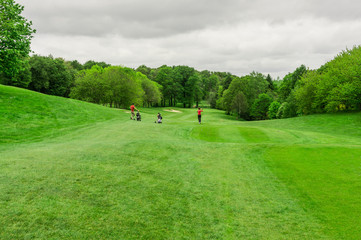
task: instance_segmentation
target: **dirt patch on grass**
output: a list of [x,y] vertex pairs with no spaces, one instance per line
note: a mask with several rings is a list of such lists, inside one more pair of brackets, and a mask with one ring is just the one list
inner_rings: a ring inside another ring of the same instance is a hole
[[181,111],[176,110],[172,109],[168,109],[163,111],[172,112],[181,113]]

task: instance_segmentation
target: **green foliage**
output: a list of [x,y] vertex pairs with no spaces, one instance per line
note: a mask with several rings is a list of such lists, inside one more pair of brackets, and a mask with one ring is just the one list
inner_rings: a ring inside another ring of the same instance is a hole
[[247,116],[249,109],[249,107],[248,102],[246,97],[242,91],[238,92],[237,92],[233,99],[232,103],[231,104],[232,111],[236,112],[238,117],[242,118],[243,117]]
[[284,117],[286,118],[295,117],[300,114],[298,110],[297,101],[294,93],[291,93],[287,99],[288,104],[287,107],[284,112]]
[[234,77],[228,88],[223,92],[223,96],[218,100],[216,106],[218,109],[222,109],[226,111],[226,114],[234,113],[239,117],[245,119],[251,119],[250,111],[251,112],[250,106],[251,107],[255,100],[259,95],[268,91],[269,84],[263,75],[259,73],[253,72],[246,76],[240,78],[238,77]]
[[268,110],[267,115],[269,119],[275,119],[277,118],[277,114],[281,105],[279,102],[275,101],[273,101],[270,105]]
[[209,92],[208,97],[208,103],[209,103],[211,108],[216,108],[217,98],[217,93],[215,92]]
[[69,62],[73,69],[78,70],[76,71],[80,71],[84,69],[83,65],[76,60],[71,61]]
[[173,70],[173,75],[174,81],[178,82],[179,90],[179,101],[183,102],[183,107],[190,107],[193,105],[195,94],[195,89],[196,85],[199,80],[199,78],[194,74],[196,74],[195,69],[187,66],[175,66]]
[[229,86],[231,83],[233,79],[231,74],[229,73],[227,73],[225,77],[222,81],[223,89],[226,90],[230,87]]
[[260,73],[256,72],[253,72],[248,75],[244,77],[247,81],[246,88],[244,91],[251,107],[255,100],[260,94],[265,93],[267,92],[269,84],[266,79],[265,76]]
[[251,116],[252,117],[257,120],[263,120],[267,119],[267,113],[271,104],[273,100],[268,94],[267,94],[264,93],[259,95],[252,105],[250,114]]
[[280,106],[276,115],[276,118],[280,119],[284,118],[284,111],[287,107],[288,103],[287,102],[283,102]]
[[139,66],[136,70],[136,71],[141,73],[148,77],[149,80],[150,78],[150,74],[152,70],[151,68],[144,65]]
[[284,77],[282,82],[279,88],[279,95],[281,102],[286,101],[286,100],[291,93],[292,91],[297,85],[302,76],[307,73],[307,68],[304,66],[306,65],[302,65],[296,69],[293,73],[290,73]]
[[144,92],[141,86],[141,80],[137,76],[135,71],[129,68],[117,66],[112,67],[104,68],[103,78],[104,76],[105,83],[109,93],[109,103],[112,104],[114,103],[117,108],[121,107],[125,108],[129,107],[133,103],[139,105],[143,102],[143,98]]
[[217,97],[220,98],[223,96],[224,89],[223,88],[221,85],[219,85],[217,91]]
[[4,74],[0,74],[0,83],[7,85],[10,85],[23,88],[27,88],[30,83],[32,79],[31,74],[30,67],[28,59],[25,60],[20,63],[21,67],[19,71],[15,76],[11,77],[7,76]]
[[276,96],[273,92],[273,82],[270,76],[266,77],[260,73],[254,72],[242,78],[243,83],[242,93],[238,92],[234,89],[226,92],[231,86],[232,81],[240,78],[229,73],[223,72],[212,72],[205,70],[200,72],[188,66],[175,66],[171,67],[164,65],[156,69],[154,69],[141,65],[136,70],[148,76],[149,79],[153,79],[162,86],[162,106],[175,106],[179,103],[183,103],[183,107],[189,107],[193,106],[197,106],[200,101],[204,100],[208,101],[209,105],[215,108],[226,110],[227,114],[232,113],[239,115],[240,104],[235,107],[234,98],[243,99],[243,94],[245,97],[243,108],[248,107],[242,110],[242,117],[249,119],[249,108],[259,94],[267,92],[271,95]]
[[287,100],[290,102],[283,102],[279,108],[277,113],[276,116],[276,117],[280,119],[283,118],[287,118],[296,117],[297,115],[297,105],[295,101],[295,99],[292,94]]
[[[219,97],[216,101],[216,109],[223,110],[224,108],[224,103],[223,105],[224,99],[222,96],[220,99]],[[226,114],[229,114],[229,112],[226,112]]]
[[223,109],[223,88],[220,84],[218,87],[216,102],[216,108],[219,109]]
[[204,95],[203,94],[201,82],[198,74],[192,75],[190,83],[194,84],[193,85],[193,91],[194,97],[193,97],[196,104],[195,106],[198,108],[199,104],[202,100]]
[[101,67],[103,68],[110,67],[111,65],[104,62],[105,61],[99,62],[97,62],[93,60],[88,60],[90,61],[85,62],[82,68],[85,69],[90,69],[94,66],[96,65]]
[[[240,112],[244,114],[248,111],[248,103],[246,98],[244,95],[243,91],[244,91],[246,87],[246,83],[245,79],[239,78],[235,78],[230,84],[228,88],[224,91],[223,96],[223,108],[226,112],[228,114],[232,112],[237,114],[239,116]],[[247,106],[246,109],[243,107]]]
[[[31,28],[32,22],[24,18],[21,14],[24,9],[24,7],[12,0],[0,0],[0,80],[6,80],[6,84],[17,86],[26,87],[28,80],[28,76],[26,76],[26,64],[27,58],[31,50],[30,49],[31,40],[35,31]],[[23,76],[16,76],[19,74]]]
[[146,76],[139,72],[137,72],[137,78],[140,79],[142,88],[144,92],[143,99],[143,106],[147,105],[149,107],[154,105],[152,104],[156,104],[156,105],[160,103],[162,94],[161,93],[160,89],[162,88],[161,85],[160,85],[153,81],[149,80]]
[[[267,111],[270,118],[288,118],[303,114],[361,110],[361,51],[359,46],[352,49],[342,52],[333,60],[327,63],[318,70],[309,70],[303,65],[287,75],[281,80],[273,81],[270,75],[265,76],[257,71],[242,77],[238,77],[226,72],[212,72],[205,70],[200,72],[188,66],[163,66],[153,69],[144,65],[138,67],[136,71],[144,75],[137,74],[134,70],[127,68],[121,70],[108,68],[109,64],[102,62],[89,61],[82,65],[77,61],[68,61],[58,58],[34,56],[30,60],[30,67],[24,62],[18,75],[12,78],[0,75],[1,82],[31,89],[44,93],[61,96],[68,96],[70,89],[74,84],[74,76],[78,72],[78,82],[73,90],[72,97],[96,103],[119,107],[126,107],[131,102],[146,105],[176,106],[180,104],[184,107],[198,106],[199,102],[208,101],[210,107],[225,110],[229,114],[234,115],[247,120],[267,118]],[[266,94],[272,99],[276,99],[280,103],[285,102],[282,106],[274,105],[265,111],[251,106],[259,104],[259,94]],[[135,92],[124,93],[134,88]],[[156,84],[150,80],[154,80]]]
[[75,71],[63,59],[59,58],[54,59],[52,56],[46,57],[42,56],[34,55],[29,60],[31,74],[32,78],[28,88],[32,90],[51,95],[62,96],[67,97],[69,93],[74,80]]
[[[160,99],[160,92],[157,85],[153,82],[146,78],[146,76],[140,73],[136,73],[133,69],[117,66],[113,66],[105,68],[95,65],[90,69],[79,72],[76,79],[74,89],[73,87],[70,96],[76,99],[87,101],[99,104],[109,104],[111,108],[112,106],[119,108],[121,107],[126,108],[133,103],[139,105],[143,103],[143,101],[148,104],[157,103]],[[143,91],[142,85],[145,89]]]
[[300,110],[306,114],[318,112],[335,112],[349,110],[361,110],[361,45],[352,49],[341,52],[339,55],[316,71],[306,75],[302,80],[299,88],[295,90],[295,96]]
[[303,78],[301,78],[300,82],[300,86],[294,90],[294,94],[297,101],[298,108],[301,113],[305,114],[309,114],[318,110],[315,109],[320,109],[318,105],[318,101],[316,101],[316,92],[317,86],[319,83],[321,79],[319,74],[315,71],[308,71]]
[[266,80],[268,83],[268,88],[273,91],[274,89],[275,91],[275,85],[274,87],[273,81],[270,75],[268,74],[266,78]]
[[212,106],[217,107],[217,100],[219,108],[222,104],[220,99],[225,89],[224,86],[228,87],[231,82],[235,77],[229,73],[216,72],[212,72],[205,70],[200,72],[188,66],[174,66],[172,67],[165,65],[155,69],[150,68],[144,65],[141,65],[135,70],[142,73],[150,79],[155,81],[161,85],[162,97],[161,106],[175,106],[179,103],[182,103],[183,107],[198,106],[199,102],[206,100],[209,104],[212,100]]
[[325,108],[326,112],[334,112],[348,110],[360,110],[361,108],[361,79],[358,79],[351,82],[347,82],[337,86],[332,89],[327,97],[327,104]]
[[[170,106],[172,106],[176,103],[175,98],[177,97],[178,93],[178,88],[179,88],[175,82],[172,77],[173,71],[174,70],[170,67],[166,66],[163,66],[159,68],[158,73],[156,76],[155,81],[162,86],[161,90],[163,99],[162,104],[164,106],[166,105],[166,101],[168,101]],[[139,67],[141,71],[139,72],[145,72],[145,70],[140,67]],[[149,74],[151,70],[149,69]]]
[[219,82],[219,77],[214,74],[213,74],[207,70],[205,70],[199,73],[200,77],[200,89],[202,90],[202,94],[204,97],[204,99],[208,99],[211,92],[215,92],[217,89],[217,85]]
[[103,103],[109,103],[112,96],[112,91],[109,85],[106,85],[103,74],[104,69],[96,65],[91,68],[91,69],[82,71],[77,74],[74,86],[71,90],[70,97],[76,99],[98,104]]

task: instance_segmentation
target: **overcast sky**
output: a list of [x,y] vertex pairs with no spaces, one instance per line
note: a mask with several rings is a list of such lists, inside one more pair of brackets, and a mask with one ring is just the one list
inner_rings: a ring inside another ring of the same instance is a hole
[[34,0],[17,0],[25,8],[23,15],[33,22],[33,26],[37,31],[32,42],[32,49],[36,54],[47,55],[51,54],[55,57],[62,57],[68,60],[77,60],[83,63],[88,60],[103,61],[115,65],[121,65],[134,68],[144,64],[150,67],[158,67],[162,65],[188,65],[199,70],[224,71],[240,76],[256,71],[276,77],[292,72],[302,64],[312,69],[318,68],[343,50],[361,44],[361,1],[357,0],[195,0]]

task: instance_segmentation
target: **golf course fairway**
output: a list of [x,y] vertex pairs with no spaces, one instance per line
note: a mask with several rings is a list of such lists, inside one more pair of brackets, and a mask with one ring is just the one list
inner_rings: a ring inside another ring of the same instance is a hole
[[[141,108],[142,122],[131,121],[129,110],[113,109],[74,100],[45,95],[21,89],[0,85],[0,239],[361,239],[361,113],[351,113],[312,115],[289,119],[249,122],[237,121],[218,110],[204,109],[201,125],[197,123],[197,110],[177,108],[179,112],[167,111],[175,108]],[[158,111],[163,115],[163,124],[154,124]]]

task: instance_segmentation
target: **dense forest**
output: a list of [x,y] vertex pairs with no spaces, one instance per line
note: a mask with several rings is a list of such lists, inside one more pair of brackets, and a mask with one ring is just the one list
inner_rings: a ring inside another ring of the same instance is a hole
[[25,88],[47,94],[78,99],[117,108],[126,108],[133,102],[144,107],[161,106],[174,106],[187,108],[200,106],[200,104],[223,110],[239,119],[250,120],[258,120],[293,117],[299,115],[317,113],[361,110],[361,47],[359,46],[341,52],[332,60],[315,70],[309,70],[306,66],[302,65],[278,81],[273,80],[270,75],[265,75],[258,72],[252,72],[245,76],[236,76],[226,72],[198,71],[190,66],[168,66],[164,65],[158,68],[151,68],[143,65],[135,69],[119,66],[112,66],[104,62],[87,61],[83,65],[76,60],[70,61],[50,56],[31,56],[17,75],[10,79],[1,74],[1,83]]

